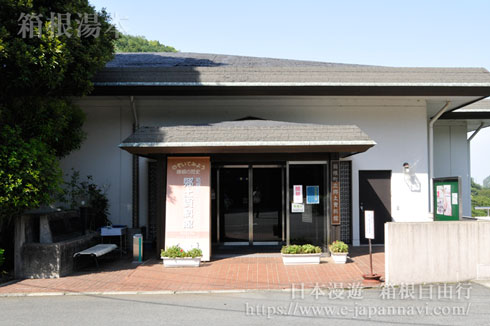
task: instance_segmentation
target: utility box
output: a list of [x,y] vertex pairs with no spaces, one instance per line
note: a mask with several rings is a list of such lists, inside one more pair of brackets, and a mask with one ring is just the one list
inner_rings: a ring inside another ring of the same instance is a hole
[[143,238],[142,234],[136,234],[134,235],[133,236],[133,263],[141,263],[143,258]]
[[443,178],[433,178],[433,196],[434,204],[433,202],[434,217],[434,221],[445,221],[458,220],[462,219],[461,183],[461,177],[445,177]]

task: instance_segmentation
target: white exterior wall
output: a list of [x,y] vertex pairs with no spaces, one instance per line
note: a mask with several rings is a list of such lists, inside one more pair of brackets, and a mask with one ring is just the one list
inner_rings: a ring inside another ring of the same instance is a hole
[[443,177],[460,176],[462,181],[462,194],[463,216],[471,216],[471,195],[470,184],[471,183],[469,145],[467,139],[467,127],[466,122],[438,121],[434,127],[434,177]]
[[109,103],[87,100],[78,103],[86,114],[86,120],[83,129],[87,134],[87,138],[82,144],[81,149],[73,152],[61,161],[61,165],[64,174],[71,174],[70,168],[80,171],[81,181],[88,175],[93,176],[94,182],[101,186],[109,187],[107,193],[110,205],[109,209],[110,219],[114,224],[131,224],[132,206],[132,159],[130,154],[119,149],[118,146],[124,138],[132,133],[132,116],[129,103],[125,106],[120,103]]
[[[427,114],[425,100],[390,98],[360,97],[242,97],[174,97],[168,98],[148,97],[144,98],[136,97],[136,105],[141,126],[152,125],[168,125],[206,123],[230,120],[251,116],[274,120],[309,123],[336,124],[356,124],[378,144],[366,152],[347,158],[353,162],[353,236],[354,244],[359,244],[358,175],[359,170],[392,170],[391,189],[392,193],[391,210],[394,221],[428,221]],[[108,182],[111,186],[109,193],[111,219],[114,223],[131,224],[131,156],[117,147],[122,140],[131,134],[132,117],[129,105],[129,97],[97,98],[92,97],[80,101],[81,107],[88,113],[85,128],[89,136],[80,151],[74,153],[62,162],[62,166],[67,172],[72,166],[85,174],[92,174],[97,182]],[[140,159],[140,224],[145,225],[147,217],[147,167],[145,159]],[[411,165],[414,175],[410,178],[404,175],[402,166],[405,161]]]

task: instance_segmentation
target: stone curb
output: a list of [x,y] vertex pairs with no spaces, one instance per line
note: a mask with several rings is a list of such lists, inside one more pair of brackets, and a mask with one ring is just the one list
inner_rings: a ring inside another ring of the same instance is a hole
[[217,293],[215,294],[238,293],[263,292],[289,292],[291,289],[267,289],[263,290],[259,289],[235,289],[231,290],[206,290],[184,291],[171,291],[167,290],[161,291],[113,291],[91,292],[48,292],[14,293],[0,293],[0,297],[32,297],[55,296],[81,296],[88,295],[86,296],[95,295],[163,295],[176,294],[174,295],[183,294],[210,294]]
[[[173,291],[169,290],[155,291],[104,291],[96,292],[92,291],[86,292],[35,292],[27,293],[29,292],[21,293],[0,293],[0,297],[32,297],[55,296],[83,296],[120,295],[162,295],[195,294],[221,294],[242,293],[265,292],[291,292],[291,288],[286,288],[282,289],[240,289],[218,290],[205,290]],[[363,289],[374,289],[379,288],[378,286],[363,286]]]

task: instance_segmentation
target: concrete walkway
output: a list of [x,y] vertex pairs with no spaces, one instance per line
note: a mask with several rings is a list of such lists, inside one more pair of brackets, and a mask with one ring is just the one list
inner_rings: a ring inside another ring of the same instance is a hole
[[[362,274],[369,272],[369,256],[367,252],[367,247],[353,247],[350,254],[351,258],[347,264],[343,265],[334,264],[331,258],[322,258],[321,265],[309,265],[285,266],[279,254],[257,254],[218,259],[203,263],[200,268],[164,268],[161,260],[151,259],[140,265],[132,264],[130,260],[108,261],[102,263],[100,270],[83,270],[72,275],[58,279],[29,279],[17,281],[0,286],[0,296],[13,295],[99,293],[166,292],[226,291],[235,290],[268,290],[291,289],[292,284],[299,286],[303,283],[305,288],[312,288],[317,284],[322,287],[337,286],[341,285],[347,287],[353,284],[363,284]],[[375,247],[373,257],[374,271],[384,276],[384,253],[382,247]]]

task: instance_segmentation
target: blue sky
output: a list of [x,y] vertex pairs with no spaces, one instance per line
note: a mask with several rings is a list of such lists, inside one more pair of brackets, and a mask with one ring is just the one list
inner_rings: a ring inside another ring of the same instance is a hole
[[[312,60],[334,62],[397,66],[476,66],[490,69],[490,1],[378,1],[280,0],[215,1],[119,0],[108,1],[100,0],[88,0],[99,9],[105,7],[110,14],[115,16],[125,32],[134,35],[141,35],[186,52],[201,52]],[[490,174],[490,128],[486,128],[472,141],[472,175],[479,183]]]

